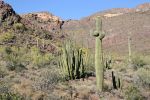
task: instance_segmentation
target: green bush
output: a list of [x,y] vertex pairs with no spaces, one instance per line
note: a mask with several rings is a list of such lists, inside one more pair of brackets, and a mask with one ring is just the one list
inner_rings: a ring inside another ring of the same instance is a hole
[[138,82],[139,83],[143,86],[145,86],[149,87],[150,85],[150,77],[149,72],[150,74],[150,68],[141,68],[137,70],[137,76],[139,77]]
[[25,26],[21,23],[17,23],[13,24],[13,27],[17,30],[24,30],[25,28]]
[[144,60],[144,57],[140,56],[136,56],[132,58],[132,62],[134,69],[137,69],[142,67],[147,64],[146,63]]
[[12,33],[6,32],[8,33],[4,33],[0,35],[0,42],[10,42],[14,40],[15,39],[15,35]]
[[38,48],[34,47],[32,47],[31,50],[31,60],[33,65],[39,68],[42,67],[44,67],[50,64],[51,60],[55,57],[50,53],[42,53]]
[[40,91],[38,90],[46,92],[49,91],[53,91],[54,87],[59,83],[64,81],[63,75],[61,74],[60,69],[53,66],[53,68],[51,65],[51,68],[41,68],[39,73],[39,77],[34,78],[34,80],[33,87],[35,91]]
[[27,69],[24,67],[28,64],[28,60],[29,60],[27,55],[26,54],[25,50],[23,49],[25,48],[15,47],[5,47],[3,55],[3,58],[6,63],[6,68],[7,66],[8,70],[13,71],[14,71],[14,70],[18,72],[19,71],[24,70],[22,69]]
[[0,78],[2,78],[6,76],[7,75],[6,71],[2,70],[0,65]]
[[23,97],[20,96],[16,94],[10,93],[4,93],[0,94],[0,100],[23,100]]
[[139,90],[138,89],[138,88],[132,85],[133,86],[129,86],[125,91],[125,96],[126,100],[142,100],[142,97]]

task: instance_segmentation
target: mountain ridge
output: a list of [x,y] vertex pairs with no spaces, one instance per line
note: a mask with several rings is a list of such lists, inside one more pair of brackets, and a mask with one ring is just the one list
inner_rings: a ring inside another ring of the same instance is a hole
[[[0,7],[4,9],[1,9],[1,14],[2,16],[3,12],[8,12],[3,14],[5,15],[3,16],[9,16],[7,20],[2,20],[8,23],[9,19],[11,23],[6,27],[12,27],[15,22],[20,23],[21,23],[25,26],[28,31],[30,28],[35,36],[32,37],[37,37],[41,39],[48,39],[57,41],[61,41],[61,39],[66,37],[67,36],[78,43],[83,45],[89,48],[94,48],[94,38],[89,34],[92,28],[93,30],[95,25],[94,17],[99,16],[101,16],[103,20],[103,30],[107,33],[103,43],[104,47],[105,50],[110,52],[111,51],[125,53],[128,51],[125,49],[127,45],[127,34],[128,32],[132,32],[133,36],[133,42],[134,44],[133,49],[136,49],[138,53],[139,52],[144,52],[145,50],[149,51],[150,50],[150,46],[148,46],[150,35],[150,30],[148,21],[150,20],[150,3],[146,3],[139,5],[134,8],[116,8],[99,12],[83,18],[80,19],[82,20],[64,20],[59,17],[52,14],[53,13],[45,12],[38,12],[20,15],[16,14],[12,7],[8,4],[7,4],[2,1],[0,1]],[[36,45],[36,41],[31,39],[33,41],[30,43]],[[12,16],[16,16],[14,18],[10,17]],[[141,39],[140,41],[137,39]],[[11,29],[15,30],[14,28]],[[140,35],[142,34],[143,36]]]
[[97,16],[101,16],[103,21],[103,31],[105,31],[107,33],[103,43],[105,50],[106,51],[110,52],[112,51],[119,52],[123,54],[127,54],[127,36],[128,32],[131,32],[133,35],[133,48],[131,48],[135,50],[135,52],[139,52],[142,53],[143,51],[147,51],[149,55],[150,45],[149,47],[150,30],[149,26],[150,26],[149,22],[150,14],[150,3],[144,3],[146,4],[139,5],[132,9],[123,8],[119,9],[113,9],[98,13],[96,13],[90,16],[82,18],[81,20],[69,20],[64,23],[62,27],[64,32],[69,34],[73,37],[75,38],[76,37],[75,41],[79,42],[79,43],[83,42],[84,45],[90,48],[94,48],[93,43],[94,45],[94,38],[89,34],[91,29],[94,29],[95,23],[94,18]]

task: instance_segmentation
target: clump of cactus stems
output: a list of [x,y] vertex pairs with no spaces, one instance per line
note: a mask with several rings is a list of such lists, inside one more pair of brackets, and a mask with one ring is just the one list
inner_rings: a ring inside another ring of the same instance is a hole
[[81,49],[79,48],[75,48],[74,45],[71,44],[71,42],[67,42],[62,49],[62,53],[64,53],[60,56],[59,65],[60,67],[63,72],[63,73],[67,79],[72,80],[82,78],[84,79],[85,75],[85,65],[83,61],[83,53]]
[[131,48],[131,33],[129,31],[128,36],[128,57],[129,55],[128,59],[130,65],[132,63],[132,59]]
[[98,91],[102,92],[101,91],[103,90],[104,76],[104,67],[103,56],[102,45],[102,41],[105,36],[104,32],[102,32],[102,19],[100,17],[96,17],[95,21],[96,19],[96,29],[93,33],[92,31],[92,35],[96,38],[95,47],[95,63],[96,77],[96,82]]
[[121,88],[121,79],[120,78],[115,76],[113,70],[112,73],[112,80],[113,88],[116,89]]

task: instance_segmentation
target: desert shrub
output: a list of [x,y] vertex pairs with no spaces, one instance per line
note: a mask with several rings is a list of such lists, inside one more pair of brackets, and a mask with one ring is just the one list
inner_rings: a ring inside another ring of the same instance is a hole
[[139,83],[143,86],[145,86],[149,87],[150,85],[150,77],[149,72],[150,74],[150,68],[141,68],[137,70],[138,81],[137,79],[138,83]]
[[15,39],[15,35],[12,33],[6,32],[8,33],[4,33],[0,35],[0,42],[11,42]]
[[48,91],[52,91],[55,85],[56,85],[60,82],[63,82],[63,78],[61,73],[59,69],[57,68],[49,68],[51,69],[43,68],[45,69],[41,69],[40,73],[40,77],[36,78],[34,84],[33,83],[33,87],[35,90],[46,91],[44,92]]
[[45,79],[50,81],[52,85],[53,84],[56,84],[62,81],[63,81],[62,73],[61,73],[59,68],[50,68],[52,69],[45,70],[45,71],[41,73],[44,78]]
[[10,93],[2,93],[4,94],[0,94],[0,100],[23,100],[23,97],[19,96],[21,95]]
[[51,60],[55,57],[50,53],[42,53],[38,48],[34,47],[32,47],[31,50],[31,60],[33,65],[39,68],[44,67],[50,64]]
[[[0,94],[9,92],[9,89],[10,85],[7,81],[3,80],[0,80]],[[0,98],[0,100],[1,100],[1,99]]]
[[21,23],[17,23],[13,24],[13,27],[17,30],[24,30],[25,28],[25,26]]
[[26,58],[28,58],[24,49],[25,48],[15,47],[5,47],[3,55],[3,58],[6,63],[6,68],[7,66],[8,70],[13,71],[14,71],[14,70],[18,72],[19,71],[24,70],[22,69],[27,69],[25,67],[28,63],[28,59]]
[[17,94],[13,94],[15,93],[11,92],[11,88],[12,84],[10,80],[10,78],[6,79],[1,79],[0,82],[0,100],[23,100],[21,96]]
[[6,76],[7,74],[7,72],[1,69],[1,65],[0,67],[0,78],[2,78]]
[[132,62],[134,69],[137,69],[142,67],[147,64],[146,63],[144,60],[144,57],[140,56],[136,56],[132,58]]
[[138,88],[132,85],[128,87],[125,91],[125,96],[126,100],[142,100],[142,97],[139,90],[138,89]]

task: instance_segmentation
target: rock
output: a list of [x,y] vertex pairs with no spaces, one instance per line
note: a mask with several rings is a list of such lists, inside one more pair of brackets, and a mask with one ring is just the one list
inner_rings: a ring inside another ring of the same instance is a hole
[[53,31],[58,32],[59,32],[61,28],[61,26],[62,26],[64,21],[58,17],[48,12],[39,12],[35,13],[31,13],[22,15],[20,16],[26,20],[26,21],[31,23],[31,24],[35,26],[33,27],[41,28],[51,32],[55,32]]
[[89,100],[99,100],[99,95],[95,94],[91,94],[89,97]]
[[11,6],[3,1],[0,1],[0,23],[4,22],[5,20],[7,23],[7,25],[11,25],[16,22],[20,21],[20,19],[21,19],[19,15],[17,15]]

